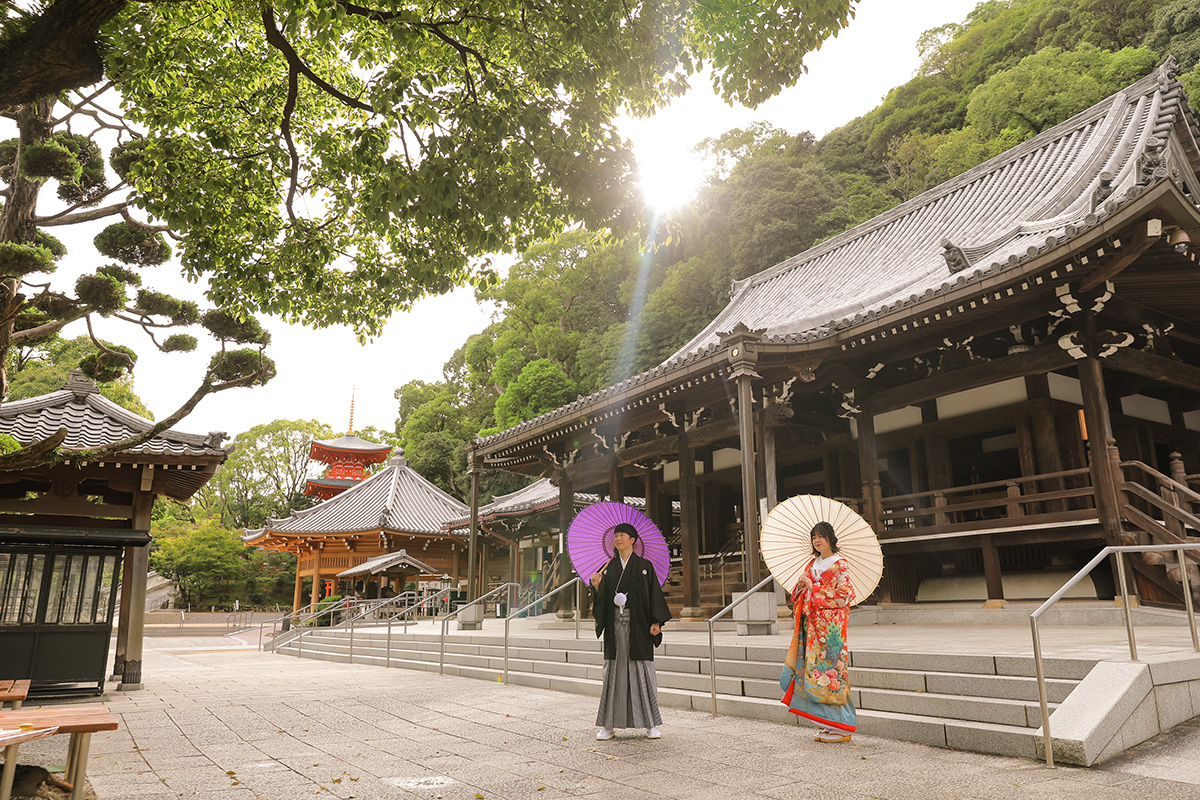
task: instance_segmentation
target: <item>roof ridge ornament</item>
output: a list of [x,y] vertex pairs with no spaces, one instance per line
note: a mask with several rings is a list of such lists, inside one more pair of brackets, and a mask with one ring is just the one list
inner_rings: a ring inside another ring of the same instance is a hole
[[83,399],[86,395],[99,394],[100,392],[98,385],[89,377],[84,374],[81,370],[76,368],[70,370],[69,379],[62,389],[72,391],[78,399]]
[[204,441],[204,446],[213,449],[221,449],[224,441],[230,437],[226,431],[209,431]]
[[1147,138],[1143,151],[1138,155],[1136,163],[1137,171],[1136,186],[1147,186],[1157,179],[1165,178],[1169,175],[1165,162],[1166,139],[1151,136]]
[[1093,212],[1112,195],[1114,191],[1113,183],[1115,175],[1108,171],[1102,171],[1098,177],[1098,184],[1092,193],[1090,203],[1090,209]]
[[949,238],[942,238],[941,245],[945,251],[942,254],[946,262],[948,268],[951,274],[955,274],[964,270],[971,266],[970,262],[963,249],[957,245],[953,244]]
[[1179,68],[1178,62],[1173,55],[1169,54],[1160,67],[1158,73],[1159,84],[1164,86],[1178,78]]

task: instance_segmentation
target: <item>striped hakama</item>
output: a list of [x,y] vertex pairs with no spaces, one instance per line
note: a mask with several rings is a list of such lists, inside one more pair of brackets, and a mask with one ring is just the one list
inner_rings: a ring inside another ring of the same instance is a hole
[[628,608],[615,609],[614,615],[616,643],[616,658],[605,660],[600,706],[597,714],[596,725],[607,729],[638,728],[648,729],[663,724],[657,701],[657,687],[654,661],[630,661],[629,654],[630,613]]

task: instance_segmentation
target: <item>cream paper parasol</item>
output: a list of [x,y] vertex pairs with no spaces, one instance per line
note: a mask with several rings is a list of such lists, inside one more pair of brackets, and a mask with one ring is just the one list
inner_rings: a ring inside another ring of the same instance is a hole
[[853,604],[858,604],[867,598],[878,585],[883,571],[882,551],[878,539],[868,523],[858,514],[842,503],[819,495],[798,495],[779,503],[768,515],[763,524],[760,539],[761,554],[770,572],[787,591],[792,590],[812,557],[811,531],[816,522],[825,521],[832,525],[838,540],[838,553],[845,557],[856,595]]

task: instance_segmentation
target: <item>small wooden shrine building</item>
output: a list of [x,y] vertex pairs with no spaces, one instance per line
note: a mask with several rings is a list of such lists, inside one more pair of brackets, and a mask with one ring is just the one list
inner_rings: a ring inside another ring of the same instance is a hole
[[[0,655],[4,678],[29,678],[40,692],[91,684],[101,693],[120,580],[120,609],[114,675],[120,675],[120,690],[141,688],[144,619],[152,505],[158,495],[185,502],[210,479],[227,456],[221,431],[199,436],[167,428],[144,443],[80,466],[57,464],[0,473]],[[96,384],[74,369],[62,390],[0,406],[0,430],[26,445],[60,435],[62,452],[91,450],[120,442],[152,428],[155,424],[102,397]]]
[[[744,552],[749,583],[766,576],[756,548],[760,519],[767,509],[794,493],[816,493],[844,499],[864,513],[884,542],[885,574],[874,600],[978,599],[993,602],[1046,595],[1105,544],[1197,541],[1196,494],[1189,474],[1200,472],[1200,130],[1170,61],[1137,83],[974,169],[828,241],[733,285],[731,301],[715,320],[660,366],[472,445],[471,465],[548,477],[564,492],[607,486],[609,493],[680,499],[686,614],[697,614],[700,557],[733,543]],[[1134,559],[1135,588],[1147,602],[1181,603],[1180,569],[1161,557]],[[1113,585],[1098,575],[1095,596],[1112,597]]]
[[457,577],[463,540],[443,529],[443,523],[466,512],[467,507],[416,473],[399,453],[389,459],[383,469],[332,498],[282,519],[268,519],[262,529],[246,530],[243,539],[244,545],[294,553],[298,559],[293,611],[302,607],[302,579],[312,579],[311,603],[321,599],[321,582],[373,558],[403,549],[432,568]]
[[311,445],[310,460],[325,464],[326,468],[321,478],[307,480],[304,494],[322,500],[328,499],[344,491],[369,477],[368,468],[386,461],[392,449],[389,445],[370,442],[354,435],[352,431],[340,437],[330,440],[316,440]]

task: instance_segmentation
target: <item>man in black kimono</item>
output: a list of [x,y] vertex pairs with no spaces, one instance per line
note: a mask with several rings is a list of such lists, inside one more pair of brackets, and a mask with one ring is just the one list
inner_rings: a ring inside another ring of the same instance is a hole
[[661,738],[658,726],[662,724],[657,698],[657,686],[652,651],[662,640],[661,627],[671,616],[653,564],[633,551],[639,534],[633,524],[621,523],[615,527],[614,540],[615,554],[605,568],[591,576],[590,583],[594,590],[593,607],[597,636],[604,639],[604,680],[596,723],[600,727],[596,739],[611,739],[616,728],[646,728],[651,739]]

